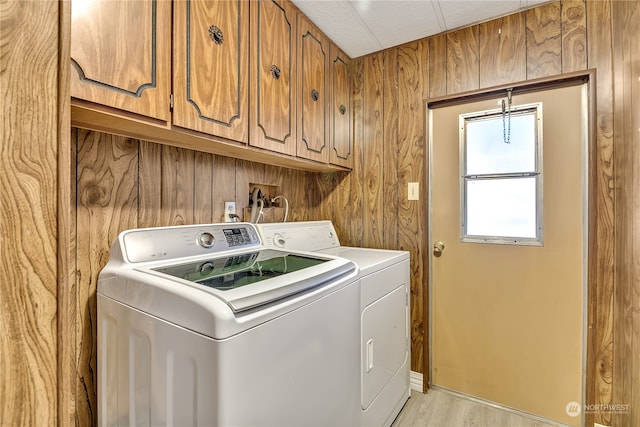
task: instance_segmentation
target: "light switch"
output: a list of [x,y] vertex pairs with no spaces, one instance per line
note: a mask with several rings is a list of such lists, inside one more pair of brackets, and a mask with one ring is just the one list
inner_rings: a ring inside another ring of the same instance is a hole
[[408,200],[419,200],[419,182],[409,182],[408,185]]

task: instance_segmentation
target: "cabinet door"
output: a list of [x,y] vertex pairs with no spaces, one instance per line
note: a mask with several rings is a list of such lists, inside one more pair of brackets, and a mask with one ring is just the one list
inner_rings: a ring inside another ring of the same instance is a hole
[[72,1],[71,46],[71,97],[167,121],[169,120],[170,57],[171,21],[171,3],[166,1],[120,1],[101,0],[92,2]]
[[296,68],[294,42],[295,44],[295,10],[288,1],[260,0],[251,2],[251,55],[250,62],[252,76],[251,90],[250,145],[295,156],[296,117],[295,88]]
[[248,63],[249,41],[249,7],[247,1],[237,0],[220,0],[216,1],[189,0],[174,2],[174,58],[173,62],[174,84],[174,98],[173,121],[174,125],[246,143],[248,139],[248,96],[249,74]]
[[299,108],[297,130],[297,156],[326,163],[329,161],[329,130],[328,109],[330,92],[329,87],[328,65],[329,61],[329,41],[304,15],[298,14],[298,52],[297,56],[299,64],[297,100]]
[[352,133],[351,80],[350,58],[334,45],[331,45],[330,68],[330,82],[332,93],[330,104],[330,163],[350,168],[353,168],[352,137]]

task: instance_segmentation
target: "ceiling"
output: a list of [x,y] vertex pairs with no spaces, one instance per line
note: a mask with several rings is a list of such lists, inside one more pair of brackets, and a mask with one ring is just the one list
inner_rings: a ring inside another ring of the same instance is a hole
[[546,0],[318,0],[292,0],[294,4],[348,55],[354,58],[425,37],[516,12],[547,1]]

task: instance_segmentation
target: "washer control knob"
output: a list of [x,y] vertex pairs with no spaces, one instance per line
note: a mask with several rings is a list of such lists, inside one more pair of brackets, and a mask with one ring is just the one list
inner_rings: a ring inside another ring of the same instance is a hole
[[284,247],[286,243],[286,239],[281,234],[277,233],[278,234],[275,234],[273,239],[275,246],[282,248],[284,248]]
[[211,233],[207,232],[203,232],[198,236],[197,241],[199,245],[205,248],[209,248],[213,246],[214,244],[214,237]]

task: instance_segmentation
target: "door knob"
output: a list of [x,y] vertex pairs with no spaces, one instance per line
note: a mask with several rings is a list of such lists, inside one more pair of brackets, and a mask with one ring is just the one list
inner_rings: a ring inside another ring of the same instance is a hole
[[435,256],[440,256],[445,248],[445,246],[443,242],[439,241],[437,242],[435,242],[433,246],[433,251]]

